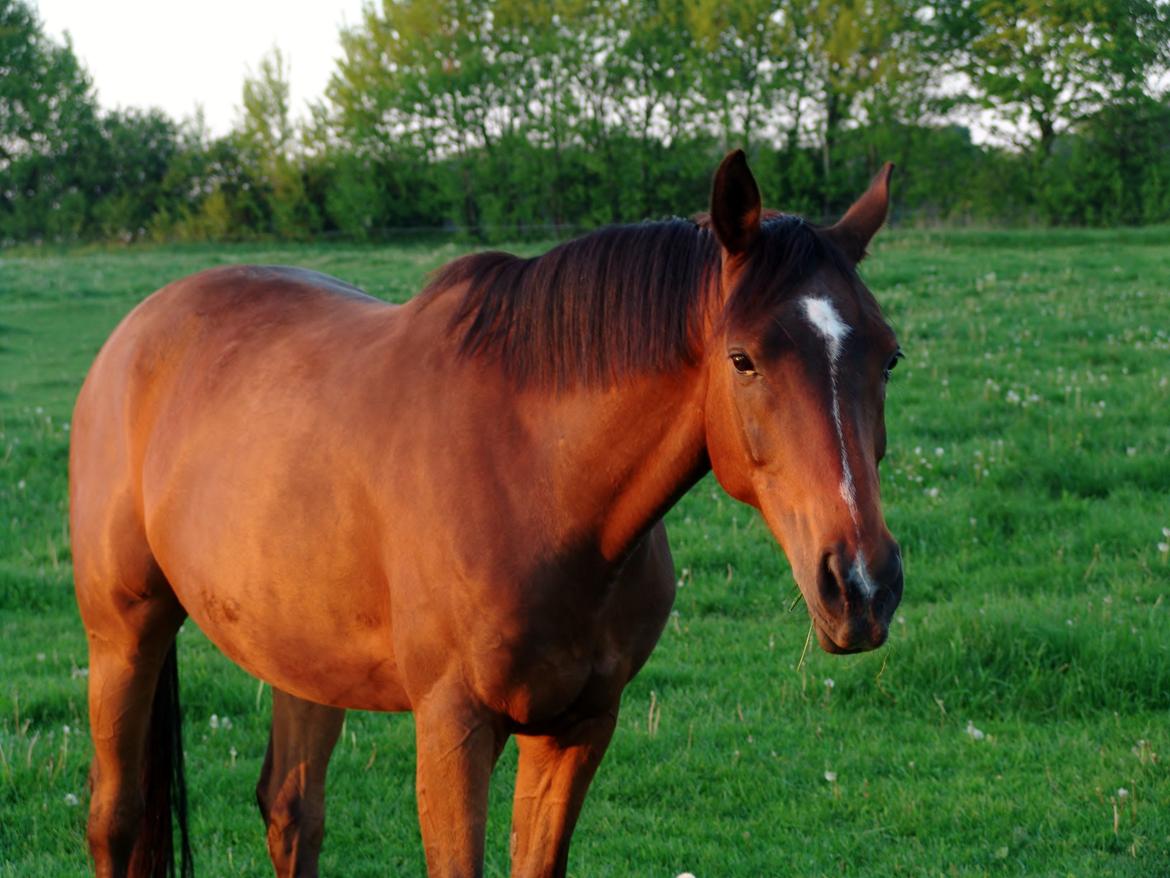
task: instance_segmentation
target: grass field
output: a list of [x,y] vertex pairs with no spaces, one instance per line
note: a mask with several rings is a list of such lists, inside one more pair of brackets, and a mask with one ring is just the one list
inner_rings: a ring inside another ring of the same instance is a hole
[[[647,668],[626,692],[619,731],[587,802],[569,865],[574,876],[889,876],[1167,876],[1170,864],[1170,228],[1139,231],[892,233],[879,238],[865,271],[909,357],[894,374],[889,395],[890,450],[882,469],[887,519],[906,552],[906,593],[886,648],[855,657],[800,656],[809,626],[786,564],[754,512],[728,499],[708,477],[668,518],[682,585],[674,617]],[[328,271],[392,300],[410,296],[427,270],[461,252],[450,244],[401,247],[236,247],[40,252],[0,257],[0,877],[84,875],[87,738],[84,637],[72,601],[66,507],[68,422],[75,393],[100,342],[137,300],[168,280],[222,261],[288,262]],[[269,874],[252,792],[264,751],[270,693],[218,654],[190,623],[179,639],[196,862],[201,876]],[[411,718],[351,713],[331,770],[325,875],[423,875],[424,869],[414,810]],[[487,874],[505,876],[514,748],[507,750],[493,783]]]

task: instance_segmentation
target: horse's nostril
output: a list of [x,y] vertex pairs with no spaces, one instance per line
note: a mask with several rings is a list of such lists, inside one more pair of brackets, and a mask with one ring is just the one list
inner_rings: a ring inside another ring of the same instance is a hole
[[822,605],[828,612],[837,612],[841,610],[844,597],[841,585],[841,579],[837,554],[833,552],[828,552],[822,558],[818,572],[818,590]]
[[899,549],[896,547],[888,553],[886,561],[880,574],[880,579],[883,585],[892,589],[897,585],[896,591],[900,592],[903,575],[901,554]]
[[899,603],[903,592],[903,572],[900,552],[896,546],[888,554],[879,574],[879,589],[873,600],[873,616],[884,623],[888,622]]

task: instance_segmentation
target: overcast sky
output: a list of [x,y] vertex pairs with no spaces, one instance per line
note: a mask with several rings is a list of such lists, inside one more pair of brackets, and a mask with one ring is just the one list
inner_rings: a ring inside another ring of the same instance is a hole
[[310,0],[300,3],[277,0],[203,0],[197,3],[168,0],[34,0],[48,36],[61,41],[66,30],[71,35],[75,52],[91,75],[102,107],[159,107],[176,119],[192,116],[197,105],[202,105],[212,134],[226,134],[237,117],[243,82],[248,70],[256,70],[263,55],[275,45],[282,50],[290,66],[291,105],[295,116],[303,116],[306,102],[322,95],[340,52],[338,35],[341,27],[360,22],[362,0]]

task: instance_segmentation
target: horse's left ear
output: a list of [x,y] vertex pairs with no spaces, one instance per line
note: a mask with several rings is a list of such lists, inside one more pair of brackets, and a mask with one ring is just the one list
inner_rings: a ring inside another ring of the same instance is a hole
[[759,233],[762,209],[760,192],[743,150],[737,149],[727,155],[717,170],[712,187],[710,213],[711,221],[718,240],[728,252],[734,254],[746,251]]
[[843,217],[827,231],[846,254],[857,263],[864,258],[868,244],[887,218],[889,202],[889,182],[895,165],[887,161],[875,176],[866,192],[851,206]]

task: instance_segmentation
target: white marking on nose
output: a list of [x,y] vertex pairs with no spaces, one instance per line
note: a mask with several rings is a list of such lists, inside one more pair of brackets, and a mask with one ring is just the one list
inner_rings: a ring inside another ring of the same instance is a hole
[[832,416],[838,441],[842,474],[839,491],[849,510],[855,529],[857,546],[854,563],[849,574],[867,598],[875,594],[876,586],[869,574],[861,546],[860,516],[857,504],[855,486],[846,448],[843,430],[838,392],[837,367],[844,341],[851,331],[829,299],[818,297],[805,297],[801,301],[807,319],[826,342],[830,377]]
[[867,597],[871,597],[876,592],[877,587],[870,576],[865,558],[859,543],[856,553],[854,563],[850,571],[851,577]]

